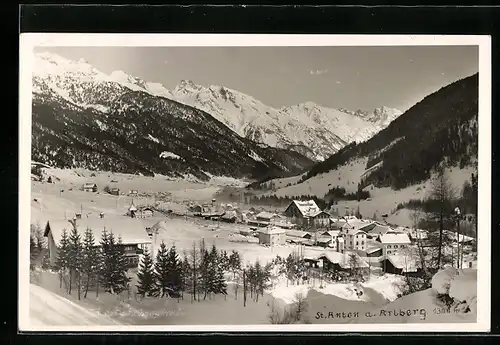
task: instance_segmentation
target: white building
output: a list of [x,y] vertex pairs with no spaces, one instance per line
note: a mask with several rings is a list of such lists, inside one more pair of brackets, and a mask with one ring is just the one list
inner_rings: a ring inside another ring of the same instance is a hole
[[408,248],[409,244],[411,243],[410,239],[407,234],[403,233],[387,233],[379,236],[377,240],[383,245],[383,255],[386,256],[398,253]]
[[367,233],[362,230],[356,228],[352,228],[348,230],[347,231],[345,237],[345,245],[347,250],[355,250],[366,251],[367,245]]
[[266,244],[271,246],[280,245],[284,245],[286,240],[286,232],[284,228],[274,227],[269,227],[258,230],[259,244]]

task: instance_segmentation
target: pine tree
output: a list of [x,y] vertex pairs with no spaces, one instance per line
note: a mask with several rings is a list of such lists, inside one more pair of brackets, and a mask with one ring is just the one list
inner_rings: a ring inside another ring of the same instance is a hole
[[224,271],[225,273],[224,267],[220,259],[216,262],[215,278],[214,283],[214,293],[219,294],[223,294],[226,298],[227,294],[227,284],[224,275]]
[[170,292],[170,296],[175,298],[179,298],[181,294],[182,284],[182,264],[178,256],[175,245],[173,245],[168,252],[167,262],[168,272],[168,285]]
[[127,258],[125,254],[125,248],[124,248],[121,236],[119,236],[117,242],[110,241],[112,245],[115,266],[113,272],[113,281],[114,285],[113,289],[117,294],[125,290],[129,289],[130,278],[127,275],[128,269],[128,265]]
[[228,271],[230,268],[229,256],[225,250],[222,250],[219,255],[220,260],[222,267],[222,268],[224,271]]
[[69,240],[68,269],[69,267],[70,275],[69,294],[71,294],[73,281],[73,276],[75,279],[77,284],[78,292],[78,299],[80,299],[81,289],[81,283],[82,261],[82,246],[81,237],[78,231],[76,223],[73,223],[73,227],[70,233]]
[[169,251],[166,246],[163,240],[157,252],[156,261],[154,265],[154,269],[158,288],[155,293],[162,298],[166,296],[170,296],[171,291],[170,290],[169,281],[170,277],[169,264]]
[[190,285],[191,287],[190,280],[190,271],[191,269],[188,257],[186,252],[184,252],[183,258],[181,261],[182,272],[181,277],[181,298],[183,299],[184,295],[184,291],[185,293]]
[[97,285],[98,275],[98,267],[100,259],[99,256],[99,250],[96,245],[94,236],[93,231],[88,227],[85,232],[83,243],[82,258],[82,271],[85,276],[86,280],[84,298],[86,298],[89,289],[90,283],[93,279]]
[[58,246],[57,254],[57,258],[55,264],[55,270],[58,271],[60,280],[60,288],[62,288],[63,275],[69,267],[69,240],[67,230],[64,228],[62,231],[61,239]]
[[240,271],[241,269],[241,259],[240,255],[237,251],[233,250],[229,257],[229,267],[233,274],[233,278],[237,277],[236,276],[236,273]]
[[209,254],[205,246],[204,239],[200,239],[199,260],[199,271],[196,278],[200,281],[197,283],[198,291],[197,289],[198,297],[198,302],[200,299],[200,293],[204,293],[204,300],[206,297],[208,292],[207,289],[208,284],[207,279],[208,272],[207,274],[209,263]]
[[112,286],[111,280],[112,278],[112,267],[113,269],[112,260],[112,255],[110,245],[109,234],[104,227],[101,235],[100,246],[101,250],[100,257],[100,266],[98,270],[99,279],[97,283],[103,287],[104,291],[111,292]]
[[156,293],[156,277],[154,273],[154,268],[152,259],[148,249],[146,247],[143,252],[142,260],[141,260],[137,274],[137,279],[138,283],[137,285],[138,294],[143,297],[148,296],[154,296]]
[[200,279],[201,283],[199,286],[204,295],[203,299],[205,300],[207,296],[212,292],[215,276],[215,271],[213,265],[213,259],[211,254],[206,249],[202,255],[202,259],[200,267]]
[[192,301],[196,300],[197,291],[198,287],[198,281],[197,283],[198,278],[200,261],[200,255],[197,249],[196,248],[196,244],[197,243],[193,242],[193,246],[191,251],[190,254],[190,263],[192,291]]
[[263,277],[263,273],[261,264],[260,264],[259,260],[257,260],[254,265],[253,273],[252,282],[254,293],[254,297],[256,300],[256,302],[258,302],[259,290],[260,284],[261,286],[261,281]]

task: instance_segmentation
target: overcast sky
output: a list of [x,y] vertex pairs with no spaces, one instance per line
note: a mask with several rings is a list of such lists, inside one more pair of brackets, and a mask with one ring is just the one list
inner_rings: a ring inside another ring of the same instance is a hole
[[35,51],[49,51],[71,59],[83,58],[98,69],[106,73],[121,70],[148,81],[159,82],[169,89],[173,89],[182,79],[188,79],[203,85],[223,85],[250,95],[268,105],[279,108],[307,101],[311,101],[327,107],[370,110],[383,105],[400,109],[404,111],[429,94],[452,82],[478,72],[478,46],[401,46],[397,47],[218,47],[211,48],[199,47],[150,48],[146,47],[131,48],[75,47],[40,48]]

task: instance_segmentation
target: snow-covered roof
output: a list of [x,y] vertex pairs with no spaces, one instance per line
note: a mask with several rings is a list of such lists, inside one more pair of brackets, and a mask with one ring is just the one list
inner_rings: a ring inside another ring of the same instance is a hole
[[259,213],[254,217],[259,218],[270,219],[274,217],[277,217],[278,215],[274,213],[266,212],[268,211],[264,211]]
[[133,203],[132,203],[128,209],[130,211],[137,211],[137,209]]
[[331,230],[329,231],[323,232],[322,235],[325,236],[330,236],[335,237],[339,236],[340,232],[339,230]]
[[366,232],[369,232],[371,234],[377,234],[381,235],[386,234],[390,232],[394,232],[395,234],[395,230],[394,230],[390,227],[386,225],[382,225],[377,223],[375,223],[375,226],[371,229]]
[[366,232],[358,228],[351,228],[347,230],[347,234],[351,236],[353,236],[357,234],[366,234]]
[[356,219],[346,222],[343,226],[343,228],[348,229],[360,229],[365,227],[370,224],[367,221]]
[[292,237],[305,237],[307,235],[312,235],[308,232],[307,232],[299,230],[286,230],[286,235]]
[[379,236],[380,242],[384,244],[410,244],[411,242],[407,234],[403,233],[387,233]]
[[330,214],[325,211],[321,211],[321,210],[319,211],[310,213],[309,216],[309,217],[313,218],[319,216],[317,215],[323,214],[328,215],[326,216],[330,217]]
[[317,205],[314,200],[302,201],[297,200],[293,200],[292,202],[297,208],[301,214],[305,217],[310,217],[321,212],[321,210]]
[[322,243],[327,243],[333,239],[329,236],[327,237],[321,237],[317,238],[317,242]]
[[273,227],[262,228],[257,231],[266,234],[273,235],[278,234],[282,234],[286,232],[286,230],[281,228],[277,226],[271,226]]
[[[83,237],[86,230],[88,228],[92,229],[97,244],[101,239],[102,232],[105,228],[108,233],[113,232],[117,240],[120,235],[124,244],[137,244],[152,243],[146,231],[147,224],[140,219],[136,218],[120,217],[95,218],[85,218],[76,221],[77,231]],[[48,220],[45,230],[45,236],[47,236],[49,228],[56,244],[59,244],[62,235],[63,229],[66,229],[69,234],[73,227],[69,220]]]
[[410,256],[406,255],[394,254],[395,255],[391,255],[387,256],[387,258],[391,263],[393,266],[399,269],[402,269],[403,272],[417,272],[417,267],[416,260]]
[[[451,240],[455,242],[456,242],[457,238],[457,232],[455,232],[448,230],[443,230],[443,233]],[[459,241],[460,243],[465,242],[470,242],[474,240],[472,237],[461,234],[459,234]]]
[[351,268],[351,260],[350,256],[353,255],[357,258],[357,266],[360,268],[364,268],[369,267],[367,263],[359,257],[359,255],[353,252],[349,253],[342,253],[334,251],[325,251],[315,257],[318,259],[324,257],[330,261],[330,262],[338,264],[341,268]]
[[366,253],[369,254],[373,253],[379,250],[383,250],[381,249],[383,248],[374,246],[366,249]]
[[98,186],[94,183],[86,183],[82,186],[85,188],[92,188],[96,186]]

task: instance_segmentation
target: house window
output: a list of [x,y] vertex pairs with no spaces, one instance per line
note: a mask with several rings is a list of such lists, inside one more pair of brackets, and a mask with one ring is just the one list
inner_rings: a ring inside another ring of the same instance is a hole
[[356,246],[360,245],[359,244],[358,240],[357,242],[356,240]]
[[397,249],[398,247],[398,245],[394,245],[394,249]]
[[390,249],[391,247],[391,245],[387,245],[387,249]]
[[386,252],[389,254],[391,254],[391,251]]
[[364,245],[364,241],[362,241],[361,244]]

